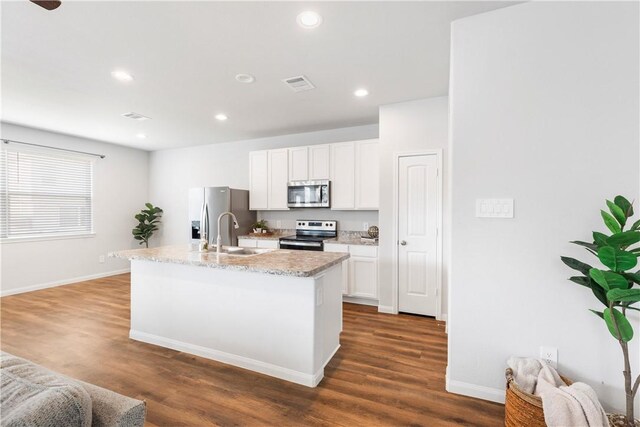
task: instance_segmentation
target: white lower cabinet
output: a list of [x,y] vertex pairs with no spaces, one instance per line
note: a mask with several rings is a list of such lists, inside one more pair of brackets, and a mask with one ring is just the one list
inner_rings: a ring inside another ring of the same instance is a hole
[[279,240],[269,240],[251,239],[247,239],[239,238],[238,241],[238,246],[242,247],[253,248],[258,248],[279,249]]
[[378,299],[378,270],[377,247],[360,245],[346,245],[342,244],[326,243],[323,249],[328,252],[337,252],[348,253],[351,255],[349,259],[343,262],[343,284],[342,282],[343,294],[346,296],[370,299]]
[[257,247],[259,248],[278,249],[279,247],[279,241],[277,240],[257,240]]
[[377,258],[373,258],[356,256],[351,256],[349,270],[349,295],[357,297],[377,299]]

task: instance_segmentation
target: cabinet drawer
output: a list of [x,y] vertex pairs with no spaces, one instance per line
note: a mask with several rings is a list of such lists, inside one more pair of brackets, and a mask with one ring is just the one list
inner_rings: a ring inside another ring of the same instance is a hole
[[259,248],[263,248],[278,249],[279,247],[279,241],[277,240],[257,240],[257,247]]
[[349,245],[349,253],[354,256],[366,257],[377,258],[377,247],[373,246],[357,245]]
[[238,246],[242,247],[246,247],[253,248],[257,247],[257,243],[258,241],[254,239],[238,239]]
[[349,253],[349,245],[340,244],[332,243],[325,243],[324,246],[324,251],[329,252]]

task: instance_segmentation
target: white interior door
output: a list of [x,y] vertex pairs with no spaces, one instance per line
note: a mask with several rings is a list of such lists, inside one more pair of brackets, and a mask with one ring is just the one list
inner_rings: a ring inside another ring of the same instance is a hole
[[398,310],[402,312],[433,316],[437,315],[438,263],[437,248],[438,216],[440,207],[438,200],[438,160],[436,155],[417,155],[413,156],[400,157],[398,162],[398,258]]

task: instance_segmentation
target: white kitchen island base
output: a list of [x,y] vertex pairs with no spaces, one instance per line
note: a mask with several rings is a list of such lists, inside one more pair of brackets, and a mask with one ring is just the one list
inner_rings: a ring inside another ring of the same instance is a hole
[[140,341],[200,356],[314,388],[323,378],[324,368],[339,348],[339,336],[342,326],[341,262],[311,277],[300,277],[213,268],[131,259],[131,323],[130,338]]

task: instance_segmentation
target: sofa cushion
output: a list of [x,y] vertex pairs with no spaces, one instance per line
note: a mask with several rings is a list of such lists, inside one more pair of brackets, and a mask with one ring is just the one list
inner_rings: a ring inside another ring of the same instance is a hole
[[92,404],[92,427],[143,427],[146,414],[146,405],[144,401],[139,400],[128,397],[98,386],[80,381],[78,382],[88,393],[91,398]]
[[36,427],[45,426],[91,426],[92,416],[92,403],[89,394],[81,385],[66,377],[57,374],[23,359],[1,352],[0,357],[0,412],[2,416],[2,426],[32,426]]

